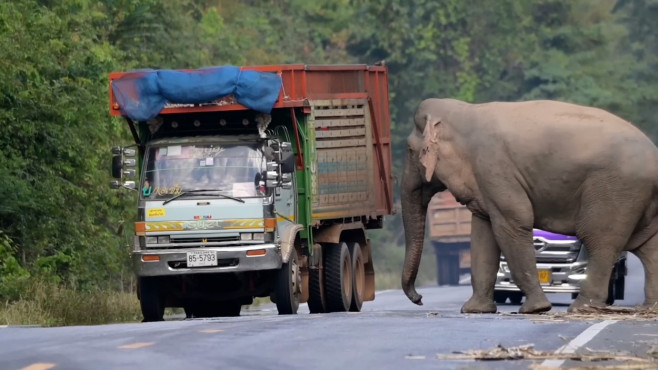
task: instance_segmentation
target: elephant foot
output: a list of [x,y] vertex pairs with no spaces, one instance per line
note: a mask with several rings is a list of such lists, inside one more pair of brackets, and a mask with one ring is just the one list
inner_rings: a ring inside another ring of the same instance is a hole
[[526,314],[533,314],[545,312],[551,310],[552,306],[551,302],[544,296],[544,297],[534,299],[527,297],[525,301],[519,310],[519,313]]
[[648,311],[653,311],[658,312],[658,300],[651,300],[647,299],[642,305],[641,308]]
[[478,298],[473,296],[463,305],[461,309],[461,313],[497,313],[497,307],[492,299],[488,299]]
[[567,313],[597,313],[609,306],[601,301],[595,301],[597,300],[587,298],[581,293],[567,309]]

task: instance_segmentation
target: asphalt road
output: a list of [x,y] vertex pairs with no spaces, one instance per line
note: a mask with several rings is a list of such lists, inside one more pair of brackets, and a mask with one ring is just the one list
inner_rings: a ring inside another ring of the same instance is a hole
[[[533,365],[551,367],[583,365],[581,361],[555,359],[482,361],[441,359],[437,355],[448,355],[471,350],[493,350],[500,346],[509,350],[522,346],[533,345],[535,350],[551,355],[557,352],[583,354],[591,354],[599,351],[649,358],[654,345],[658,357],[658,321],[614,317],[572,318],[563,316],[571,300],[569,295],[548,295],[555,307],[546,315],[517,315],[518,306],[500,305],[498,314],[474,315],[459,314],[459,309],[471,292],[470,285],[449,287],[428,286],[418,290],[424,295],[424,306],[415,306],[398,290],[378,292],[375,301],[365,303],[361,313],[338,313],[310,315],[306,306],[302,306],[297,316],[278,316],[272,304],[244,311],[240,317],[228,318],[180,320],[176,318],[163,322],[49,328],[27,327],[0,327],[0,369],[328,369],[399,369],[404,368],[459,369],[526,369]],[[614,304],[623,306],[632,306],[643,302],[643,272],[635,258],[629,260],[630,268],[626,289],[627,298]],[[594,363],[598,366],[620,363],[614,360]]]

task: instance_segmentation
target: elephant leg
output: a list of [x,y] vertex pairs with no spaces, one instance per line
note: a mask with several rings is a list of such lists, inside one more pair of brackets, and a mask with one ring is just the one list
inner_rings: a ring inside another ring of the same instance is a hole
[[461,313],[494,313],[498,310],[493,299],[493,294],[497,271],[499,267],[500,250],[493,234],[490,222],[481,218],[476,216],[472,216],[471,231],[471,244],[470,248],[471,256],[471,283],[473,291],[472,297],[465,303],[461,309]]
[[[609,292],[608,288],[612,272],[621,252],[626,248],[631,241],[631,236],[637,225],[640,214],[631,202],[625,202],[614,201],[613,197],[607,197],[608,201],[601,200],[601,194],[594,194],[599,197],[594,201],[584,201],[588,206],[580,212],[577,224],[577,234],[587,250],[588,257],[586,278],[582,281],[579,295],[569,307],[567,312],[582,312],[595,311],[599,308],[607,306],[606,301]],[[601,216],[615,214],[615,223]],[[631,195],[624,199],[632,199]]]
[[514,281],[527,297],[520,309],[519,313],[538,313],[548,311],[553,307],[543,291],[539,282],[536,264],[536,255],[532,240],[532,217],[526,212],[512,212],[504,217],[500,215],[492,218],[492,225],[496,240],[502,252],[506,257],[511,274]]
[[582,281],[580,291],[577,298],[572,303],[567,310],[567,312],[588,312],[595,311],[599,308],[607,306],[606,302],[609,292],[609,283],[614,266],[621,251],[626,242],[622,237],[616,237],[605,233],[604,235],[582,239],[588,253],[587,272],[586,278]]
[[645,300],[643,306],[654,309],[658,306],[658,234],[654,234],[649,240],[638,248],[632,251],[640,260],[643,266],[645,274]]

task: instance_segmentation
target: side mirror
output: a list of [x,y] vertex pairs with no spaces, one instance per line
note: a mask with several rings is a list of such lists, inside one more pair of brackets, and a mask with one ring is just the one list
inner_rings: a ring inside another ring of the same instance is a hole
[[114,155],[112,158],[112,177],[115,178],[120,179],[122,175],[122,167],[123,169],[122,157],[119,153],[118,155]]

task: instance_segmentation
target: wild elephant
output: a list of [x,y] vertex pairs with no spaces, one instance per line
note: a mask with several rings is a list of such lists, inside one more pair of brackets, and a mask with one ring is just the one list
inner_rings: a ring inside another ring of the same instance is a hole
[[492,298],[501,250],[507,259],[513,278],[527,297],[520,313],[535,313],[550,310],[551,306],[538,281],[532,237],[533,228],[576,236],[584,242],[589,256],[588,272],[580,294],[569,308],[569,312],[604,306],[608,291],[608,282],[616,259],[623,250],[630,251],[639,257],[645,269],[645,305],[655,305],[658,301],[658,149],[647,136],[629,122],[601,109],[554,101],[498,102],[471,104],[451,99],[427,99],[420,103],[414,116],[415,125],[407,141],[408,146],[401,187],[401,203],[406,242],[406,250],[401,282],[404,292],[412,302],[420,305],[422,296],[414,288],[421,255],[428,202],[436,192],[448,190],[472,212],[471,251],[473,296],[460,309],[465,313],[492,313],[498,310]]

